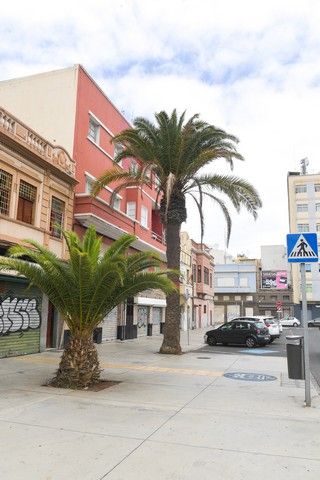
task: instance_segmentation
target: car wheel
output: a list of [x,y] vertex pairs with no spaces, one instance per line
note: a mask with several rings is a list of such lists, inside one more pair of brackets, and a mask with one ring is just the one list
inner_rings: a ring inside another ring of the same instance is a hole
[[294,322],[293,325],[293,327],[298,327],[298,323]]
[[314,324],[312,323],[308,323],[308,327],[314,327]]
[[213,337],[208,337],[208,343],[211,347],[212,346],[216,345],[217,342],[215,338]]
[[274,339],[275,338],[271,338],[269,341],[269,344],[273,343]]
[[227,342],[223,342],[222,344],[223,346],[227,346],[229,344]]
[[248,348],[251,348],[255,347],[256,343],[255,339],[253,337],[250,337],[246,338],[246,339],[245,343]]

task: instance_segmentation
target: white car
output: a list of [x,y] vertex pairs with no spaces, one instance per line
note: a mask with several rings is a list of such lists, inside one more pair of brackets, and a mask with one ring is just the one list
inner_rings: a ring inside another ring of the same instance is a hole
[[270,342],[268,343],[272,343],[275,339],[280,337],[282,329],[282,327],[273,317],[267,316],[252,316],[248,317],[239,317],[232,320],[232,322],[242,320],[250,320],[259,321],[263,322],[268,329],[268,330],[270,337]]
[[288,317],[283,318],[280,322],[282,326],[291,326],[296,327],[300,326],[301,322],[295,317],[288,316]]

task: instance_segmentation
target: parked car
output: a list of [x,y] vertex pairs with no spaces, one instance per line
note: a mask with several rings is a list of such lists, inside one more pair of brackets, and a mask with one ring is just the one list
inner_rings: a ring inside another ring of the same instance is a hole
[[269,343],[272,343],[275,339],[280,337],[281,333],[279,324],[277,322],[273,317],[267,316],[252,316],[248,317],[239,317],[232,320],[232,322],[238,321],[240,320],[244,320],[249,321],[247,320],[263,322],[265,326],[268,330],[270,336],[270,340]]
[[320,317],[317,318],[309,320],[308,321],[308,327],[320,327]]
[[212,346],[216,345],[218,343],[222,343],[223,345],[232,344],[238,344],[245,345],[250,348],[260,345],[264,346],[270,342],[270,335],[264,323],[254,320],[247,320],[243,319],[243,320],[229,322],[207,332],[205,336],[205,342]]
[[282,326],[291,326],[296,327],[300,326],[301,323],[300,320],[295,317],[289,316],[288,317],[284,317],[280,322]]

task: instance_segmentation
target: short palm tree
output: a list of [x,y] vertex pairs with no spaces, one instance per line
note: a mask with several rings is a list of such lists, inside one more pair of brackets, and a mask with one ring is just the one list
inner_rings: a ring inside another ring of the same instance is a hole
[[[195,202],[200,214],[201,226],[201,241],[202,243],[204,221],[203,214],[203,200],[207,197],[217,204],[222,210],[227,222],[229,240],[231,228],[231,219],[225,200],[218,195],[223,194],[235,208],[238,213],[242,205],[256,218],[257,210],[262,204],[256,189],[246,180],[234,176],[222,175],[215,173],[204,173],[203,168],[219,159],[225,159],[232,169],[234,159],[244,160],[236,148],[237,138],[214,126],[202,121],[195,115],[186,121],[184,113],[179,117],[175,109],[170,116],[163,111],[155,115],[156,123],[154,124],[145,118],[136,118],[133,123],[133,128],[126,129],[114,137],[112,141],[123,146],[123,150],[116,155],[115,162],[117,163],[126,158],[137,158],[142,166],[135,172],[122,170],[116,165],[102,174],[95,183],[92,194],[96,195],[105,186],[113,182],[119,182],[113,193],[113,197],[124,187],[150,183],[150,172],[154,172],[158,180],[159,190],[161,220],[166,232],[168,268],[178,270],[180,265],[180,234],[181,224],[187,219],[186,202],[186,195],[190,195]],[[177,354],[181,352],[180,341],[180,308],[179,293],[176,291],[168,296],[163,342],[159,352]],[[177,275],[174,279],[178,284]]]
[[49,299],[63,317],[71,333],[71,338],[63,353],[57,373],[52,383],[57,386],[72,388],[84,388],[98,382],[100,378],[100,371],[97,351],[92,339],[94,329],[112,309],[129,297],[150,288],[158,288],[169,294],[174,288],[173,283],[168,279],[165,271],[158,270],[160,262],[156,255],[146,252],[127,255],[127,251],[136,237],[129,235],[125,235],[118,239],[106,250],[102,252],[102,240],[97,235],[93,227],[89,227],[82,240],[73,232],[63,232],[69,252],[69,261],[63,261],[50,251],[34,241],[27,239],[25,245],[12,246],[9,250],[10,257],[0,257],[0,270],[13,270],[26,277],[31,284],[39,288]]

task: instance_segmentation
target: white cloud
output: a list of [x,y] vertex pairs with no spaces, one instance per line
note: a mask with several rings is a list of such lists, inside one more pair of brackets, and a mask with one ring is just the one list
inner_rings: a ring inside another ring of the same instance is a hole
[[[152,116],[155,111],[177,107],[180,111],[187,109],[188,114],[199,112],[203,118],[237,135],[241,140],[239,147],[247,162],[237,164],[234,173],[247,178],[256,185],[261,194],[264,204],[256,223],[245,213],[233,216],[233,230],[230,246],[233,253],[259,254],[259,244],[282,243],[288,229],[286,187],[287,170],[296,170],[302,157],[309,156],[310,168],[318,169],[318,110],[320,90],[320,44],[319,40],[320,4],[319,0],[270,0],[264,3],[253,0],[165,0],[161,1],[127,0],[91,0],[90,4],[77,0],[46,2],[33,0],[2,4],[0,38],[0,60],[3,79],[62,67],[82,62],[106,92],[129,119],[138,115]],[[206,242],[223,244],[225,227],[222,215],[207,205]],[[198,222],[195,209],[190,210],[188,226],[193,236],[198,236]],[[226,171],[227,167],[223,164],[217,165],[218,171]]]

